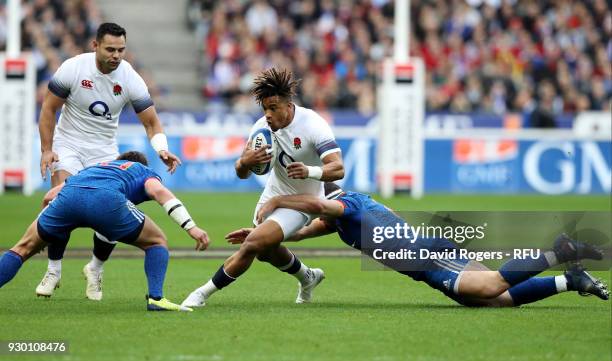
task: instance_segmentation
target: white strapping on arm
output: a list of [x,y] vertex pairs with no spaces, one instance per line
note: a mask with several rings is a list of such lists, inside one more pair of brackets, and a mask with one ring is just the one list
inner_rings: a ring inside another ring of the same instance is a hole
[[192,219],[186,208],[181,201],[176,198],[172,198],[163,205],[164,209],[171,218],[181,227],[186,230],[188,230],[196,226],[195,222]]
[[312,166],[307,166],[308,172],[307,178],[319,180],[321,179],[323,174],[323,170],[322,167]]
[[166,135],[163,133],[156,133],[150,140],[150,142],[154,150],[158,153],[161,151],[168,151],[169,147],[168,148],[168,143]]

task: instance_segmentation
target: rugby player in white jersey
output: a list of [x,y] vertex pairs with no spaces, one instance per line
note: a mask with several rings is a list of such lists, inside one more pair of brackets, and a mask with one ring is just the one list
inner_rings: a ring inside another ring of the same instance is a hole
[[[51,79],[42,106],[39,121],[39,128],[41,143],[41,176],[46,179],[47,170],[50,170],[52,187],[59,185],[68,177],[77,173],[84,168],[101,162],[115,160],[118,155],[116,135],[120,113],[125,105],[130,103],[144,126],[151,144],[172,174],[180,163],[180,159],[168,151],[168,144],[146,85],[140,76],[124,58],[126,47],[126,30],[114,23],[104,23],[99,26],[93,45],[94,52],[78,55],[65,61]],[[102,293],[103,262],[107,260],[115,245],[100,233],[94,233],[93,259],[84,267],[83,272],[87,280],[86,296],[93,300],[101,300]],[[48,245],[49,262],[47,272],[36,289],[37,295],[50,297],[59,285],[61,276],[61,261],[66,246]],[[56,113],[61,107],[61,114],[56,128]]]
[[258,103],[263,107],[264,116],[258,120],[252,128],[251,135],[259,129],[267,127],[272,130],[277,141],[277,158],[272,160],[264,148],[252,150],[249,143],[235,165],[237,176],[243,180],[250,176],[250,168],[257,164],[270,161],[276,162],[255,210],[254,223],[256,227],[246,238],[239,250],[229,257],[208,282],[194,291],[183,301],[183,305],[190,305],[196,307],[204,306],[211,294],[227,286],[247,270],[255,258],[267,262],[297,278],[299,282],[299,290],[296,303],[302,303],[311,301],[312,291],[325,276],[321,269],[310,269],[285,247],[281,245],[282,241],[290,237],[298,230],[312,220],[311,215],[290,209],[280,208],[268,215],[258,215],[259,208],[272,197],[279,195],[308,194],[324,198],[323,181],[338,180],[344,177],[344,169],[340,151],[330,127],[324,119],[312,110],[297,106],[292,101],[297,83],[290,72],[273,68],[263,72],[256,80],[252,92]]

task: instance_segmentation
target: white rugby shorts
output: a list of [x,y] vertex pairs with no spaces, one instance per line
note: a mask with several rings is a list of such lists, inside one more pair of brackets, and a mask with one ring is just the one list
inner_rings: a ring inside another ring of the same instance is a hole
[[119,156],[117,144],[103,145],[90,144],[86,145],[68,141],[59,137],[55,137],[52,149],[57,154],[59,161],[54,164],[54,171],[63,170],[73,175],[77,174],[82,169],[96,164],[102,162],[115,160]]
[[[280,226],[283,232],[283,240],[285,240],[291,236],[300,229],[310,223],[314,217],[308,214],[294,210],[285,208],[277,208],[264,220],[273,220]],[[264,203],[258,203],[255,210],[253,218],[253,225],[257,226],[258,224],[256,218],[257,212]]]

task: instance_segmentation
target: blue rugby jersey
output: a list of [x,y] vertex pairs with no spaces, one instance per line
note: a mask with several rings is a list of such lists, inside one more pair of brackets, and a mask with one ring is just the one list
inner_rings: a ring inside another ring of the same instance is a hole
[[109,162],[104,162],[84,169],[77,174],[68,178],[65,185],[74,187],[87,188],[97,188],[117,191],[125,195],[132,203],[137,204],[150,200],[145,190],[144,185],[146,181],[151,178],[155,178],[161,181],[161,177],[150,168],[140,163],[123,160],[117,160]]
[[347,245],[357,249],[361,249],[363,236],[371,238],[374,227],[379,227],[392,226],[405,223],[407,222],[398,216],[383,205],[375,201],[369,196],[364,194],[353,192],[347,192],[342,194],[336,199],[344,205],[344,211],[343,215],[335,219],[335,226],[340,237]]

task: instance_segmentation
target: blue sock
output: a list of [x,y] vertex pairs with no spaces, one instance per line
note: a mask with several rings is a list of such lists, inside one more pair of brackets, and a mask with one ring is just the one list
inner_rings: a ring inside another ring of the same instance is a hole
[[6,251],[0,259],[0,287],[4,286],[8,282],[13,279],[23,263],[21,256],[16,253],[12,251]]
[[149,297],[156,299],[161,299],[163,296],[163,285],[167,268],[169,256],[168,250],[162,246],[154,246],[145,250],[145,258],[144,267],[147,278],[149,291],[148,292]]
[[230,276],[226,273],[223,265],[222,265],[213,276],[211,280],[217,289],[221,289],[227,286],[237,279],[235,278]]
[[515,306],[530,303],[549,297],[558,293],[555,277],[533,277],[510,288],[508,291],[513,300]]
[[539,257],[535,258],[527,257],[524,259],[512,259],[503,264],[499,270],[499,272],[504,279],[512,286],[516,285],[532,277],[549,268],[558,264],[556,257],[552,251],[540,252]]

